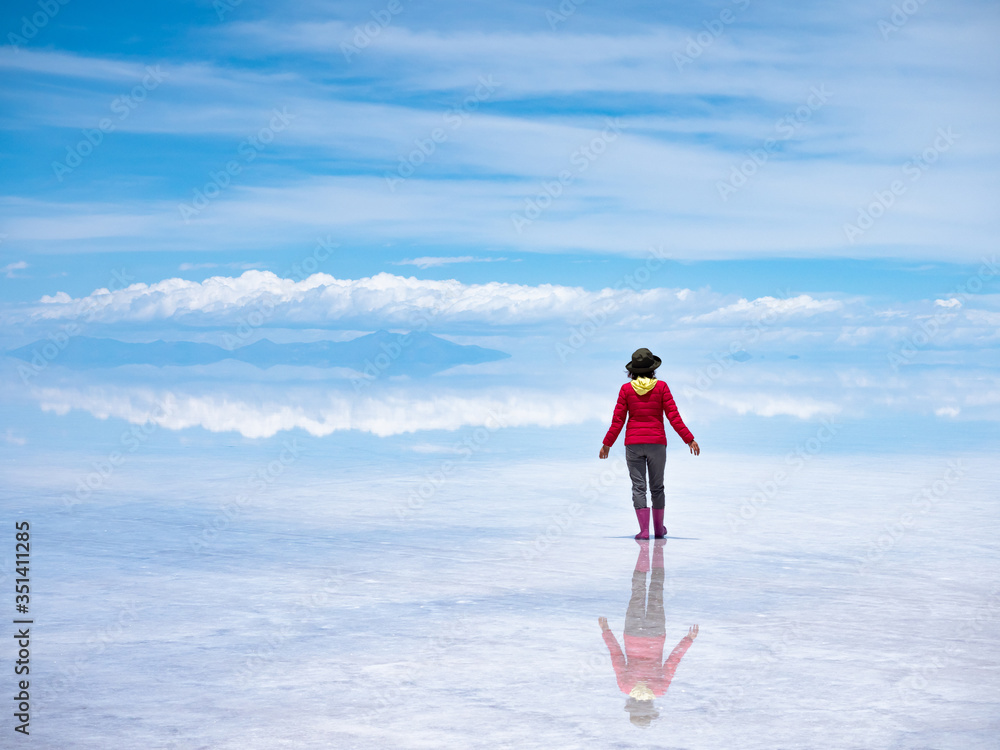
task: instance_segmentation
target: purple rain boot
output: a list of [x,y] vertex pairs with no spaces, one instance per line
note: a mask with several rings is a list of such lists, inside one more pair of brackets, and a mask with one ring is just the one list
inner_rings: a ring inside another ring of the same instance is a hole
[[649,540],[649,526],[650,510],[647,506],[646,508],[635,508],[636,516],[639,524],[640,532],[633,537],[637,540]]
[[667,536],[667,530],[663,523],[665,508],[653,508],[652,513],[654,536],[655,539],[661,539]]

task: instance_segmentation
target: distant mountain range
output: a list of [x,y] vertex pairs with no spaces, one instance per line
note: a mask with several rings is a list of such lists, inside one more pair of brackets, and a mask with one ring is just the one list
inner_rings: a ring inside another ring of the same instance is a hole
[[463,364],[477,364],[508,358],[508,353],[473,345],[460,345],[427,333],[397,334],[382,330],[347,341],[323,341],[279,344],[266,339],[232,350],[205,343],[159,340],[148,343],[129,343],[107,338],[74,337],[53,357],[55,345],[46,338],[5,353],[30,362],[37,358],[75,369],[106,368],[132,364],[147,364],[157,366],[178,366],[205,365],[228,359],[243,361],[263,369],[279,365],[350,368],[370,375],[389,374],[427,375]]

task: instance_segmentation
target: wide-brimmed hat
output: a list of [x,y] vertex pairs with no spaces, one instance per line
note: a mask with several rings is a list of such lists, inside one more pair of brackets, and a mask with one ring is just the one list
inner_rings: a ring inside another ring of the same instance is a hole
[[661,365],[661,359],[652,354],[647,348],[640,348],[633,353],[631,361],[625,366],[627,371],[633,374],[642,375],[646,375],[650,374]]
[[634,724],[641,727],[648,727],[652,721],[658,718],[660,714],[651,700],[638,700],[629,697],[624,708],[630,715],[630,721]]

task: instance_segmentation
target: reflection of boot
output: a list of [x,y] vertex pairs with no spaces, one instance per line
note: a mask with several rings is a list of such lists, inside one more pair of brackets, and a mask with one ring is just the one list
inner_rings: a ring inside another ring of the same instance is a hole
[[650,509],[648,508],[634,508],[639,525],[640,531],[634,538],[638,540],[649,540],[649,529]]
[[648,550],[649,546],[648,541],[639,540],[638,543],[640,547],[635,567],[635,572],[647,573],[650,569]]
[[655,542],[654,547],[652,561],[652,570],[664,570],[663,548],[665,544],[664,542]]
[[663,523],[665,508],[653,508],[652,513],[654,537],[658,539],[666,537],[667,533],[667,530]]

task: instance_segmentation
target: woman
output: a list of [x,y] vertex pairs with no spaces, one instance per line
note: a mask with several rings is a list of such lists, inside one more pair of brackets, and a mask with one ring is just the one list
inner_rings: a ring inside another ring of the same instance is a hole
[[666,382],[655,379],[655,371],[661,364],[661,360],[644,347],[634,352],[631,360],[625,367],[632,380],[621,387],[612,422],[599,453],[600,459],[606,459],[628,416],[625,441],[626,457],[633,488],[633,503],[640,530],[635,539],[639,540],[648,539],[650,514],[646,498],[646,475],[648,470],[655,538],[665,538],[667,530],[663,523],[665,500],[663,482],[667,443],[663,420],[664,412],[673,428],[696,456],[700,454],[700,448],[681,418]]

